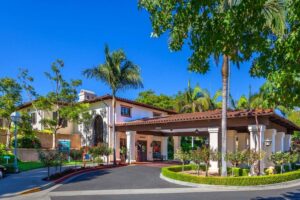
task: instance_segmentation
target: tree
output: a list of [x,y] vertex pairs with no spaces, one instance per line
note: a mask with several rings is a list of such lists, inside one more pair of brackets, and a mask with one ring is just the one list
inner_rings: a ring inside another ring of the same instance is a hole
[[170,96],[163,94],[158,95],[152,90],[147,90],[139,93],[137,98],[136,99],[137,102],[143,103],[161,108],[165,109],[174,110],[174,99]]
[[50,167],[54,166],[58,156],[57,152],[49,151],[43,152],[45,151],[40,151],[38,152],[39,156],[39,159],[47,169],[48,173],[47,172],[48,176],[47,175],[49,181],[50,178]]
[[192,112],[201,112],[209,110],[211,107],[210,103],[211,103],[210,97],[208,91],[207,91],[203,89],[198,85],[196,85],[193,89],[191,86],[189,80],[188,85],[188,87],[184,93],[184,99],[183,106],[181,112],[189,113]]
[[[247,156],[245,151],[238,151],[234,152],[227,152],[225,156],[225,160],[230,162],[232,166],[232,167],[236,167],[240,165],[242,163],[246,161],[246,156]],[[232,170],[232,177],[234,173],[234,170]]]
[[11,120],[10,115],[15,111],[16,111],[22,100],[21,92],[22,90],[21,86],[17,83],[17,81],[11,78],[1,78],[0,81],[0,117],[2,118],[6,121],[7,125],[7,133],[6,148],[9,148],[11,136],[10,130],[11,128]]
[[174,159],[180,160],[182,164],[182,171],[184,171],[184,166],[186,162],[190,159],[190,153],[181,149],[180,147],[179,149],[177,149],[174,155]]
[[195,149],[197,150],[192,150],[191,152],[191,156],[190,154],[191,159],[197,166],[197,175],[201,174],[200,173],[200,167],[203,161],[202,157],[202,153],[200,148]]
[[300,19],[300,0],[287,0],[287,30],[286,30],[283,38],[279,38],[269,51],[264,52],[254,63],[254,67],[252,68],[251,73],[254,76],[262,77],[267,79],[266,83],[265,83],[262,88],[268,95],[264,97],[274,106],[279,105],[284,105],[289,108],[293,108],[300,105],[300,61],[299,63],[300,57],[299,51],[300,47],[300,27],[299,23]]
[[257,170],[257,165],[259,161],[263,159],[265,156],[265,152],[261,151],[249,150],[248,149],[246,153],[245,151],[246,158],[248,163],[250,167],[250,174],[253,175],[258,174],[259,170],[258,168]]
[[217,150],[216,150],[212,148],[210,148],[205,145],[198,151],[198,152],[201,159],[205,164],[205,173],[206,177],[208,176],[208,172],[210,164],[210,161],[215,161],[219,160],[220,155]]
[[104,51],[105,55],[105,62],[96,67],[84,70],[83,73],[86,77],[91,78],[102,81],[110,87],[112,94],[112,104],[113,122],[112,126],[113,142],[114,145],[113,150],[114,165],[116,165],[116,134],[115,130],[116,100],[116,95],[118,91],[127,89],[131,88],[135,89],[139,88],[143,86],[140,74],[140,68],[135,64],[132,61],[128,60],[123,50],[120,49],[111,53],[107,44]]
[[210,69],[209,61],[211,57],[215,57],[216,63],[222,58],[222,121],[221,125],[222,129],[222,177],[227,175],[227,169],[225,160],[227,123],[228,74],[229,64],[231,62],[239,67],[239,63],[250,60],[253,54],[265,51],[270,47],[273,36],[272,32],[281,33],[284,31],[284,6],[281,0],[251,0],[235,1],[231,0],[199,1],[190,0],[184,1],[167,1],[159,0],[155,1],[147,0],[139,0],[139,7],[144,8],[149,12],[153,30],[152,37],[160,37],[165,32],[169,32],[169,48],[174,51],[179,51],[187,40],[192,53],[189,62],[189,70],[204,74]]
[[53,137],[53,141],[52,148],[55,149],[56,147],[56,135],[58,131],[62,128],[66,127],[68,121],[78,121],[81,113],[85,111],[88,105],[84,104],[77,104],[77,87],[81,85],[81,80],[76,80],[66,81],[63,77],[62,70],[64,66],[64,62],[61,60],[56,60],[56,62],[52,63],[50,72],[45,72],[46,76],[50,82],[54,87],[52,91],[48,92],[45,96],[40,96],[34,103],[37,109],[46,111],[52,114],[52,118],[44,118],[39,122],[47,129],[51,129]]

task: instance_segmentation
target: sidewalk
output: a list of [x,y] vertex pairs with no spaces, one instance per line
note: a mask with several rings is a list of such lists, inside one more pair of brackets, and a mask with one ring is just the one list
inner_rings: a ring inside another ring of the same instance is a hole
[[[22,192],[22,191],[45,185],[49,183],[49,181],[43,181],[42,179],[46,177],[47,177],[47,172],[48,174],[47,168],[39,168],[41,169],[37,169],[19,173],[20,174],[11,174],[5,175],[7,176],[0,180],[0,198],[3,197],[10,196],[17,193]],[[50,174],[52,174],[59,171],[58,167],[56,172],[56,167],[52,167],[50,170]],[[63,170],[72,166],[63,166],[62,170]]]

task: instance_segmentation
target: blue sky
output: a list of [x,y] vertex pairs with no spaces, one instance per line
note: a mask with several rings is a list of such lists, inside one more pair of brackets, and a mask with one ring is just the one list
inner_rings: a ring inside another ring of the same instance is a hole
[[[186,46],[181,52],[170,52],[167,45],[167,34],[160,38],[150,38],[151,26],[148,14],[144,11],[138,10],[136,0],[112,0],[108,1],[90,0],[86,1],[78,0],[66,0],[62,1],[54,0],[35,1],[31,0],[23,1],[9,0],[1,1],[0,12],[0,22],[1,26],[0,37],[0,77],[8,76],[16,78],[20,67],[27,68],[35,79],[34,85],[40,94],[44,94],[52,88],[43,73],[49,70],[52,62],[59,58],[64,60],[65,64],[64,74],[67,79],[83,79],[82,88],[95,91],[99,95],[109,93],[109,88],[102,83],[84,78],[81,74],[84,69],[100,64],[104,61],[103,49],[106,42],[112,50],[123,48],[129,59],[140,66],[145,89],[139,90],[131,90],[119,93],[119,96],[134,99],[140,91],[150,89],[160,93],[172,95],[186,87],[189,79],[194,84],[198,83],[213,92],[221,87],[221,66],[216,66],[212,63],[211,70],[205,75],[188,72],[188,59],[190,52]],[[253,91],[257,91],[264,80],[250,78],[249,73],[250,63],[243,63],[240,70],[232,67],[231,82],[231,92],[236,99],[243,94],[247,94],[250,83]]]

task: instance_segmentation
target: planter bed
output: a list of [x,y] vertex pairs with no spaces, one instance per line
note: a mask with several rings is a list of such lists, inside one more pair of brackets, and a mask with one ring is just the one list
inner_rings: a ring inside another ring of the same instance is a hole
[[[282,174],[269,175],[259,176],[255,176],[249,177],[251,176],[229,177],[204,177],[192,175],[184,173],[178,173],[182,171],[182,166],[173,166],[169,167],[164,167],[161,172],[163,176],[164,176],[171,179],[188,182],[200,184],[219,185],[243,186],[263,185],[279,183],[293,180],[298,179],[300,178],[300,170],[289,172]],[[191,170],[193,166],[187,165],[184,168],[184,170]]]

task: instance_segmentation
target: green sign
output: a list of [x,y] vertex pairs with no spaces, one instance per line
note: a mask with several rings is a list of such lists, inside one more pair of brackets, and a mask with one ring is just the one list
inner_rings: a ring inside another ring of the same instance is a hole
[[70,140],[58,140],[58,147],[60,152],[70,152],[71,144],[70,145]]

